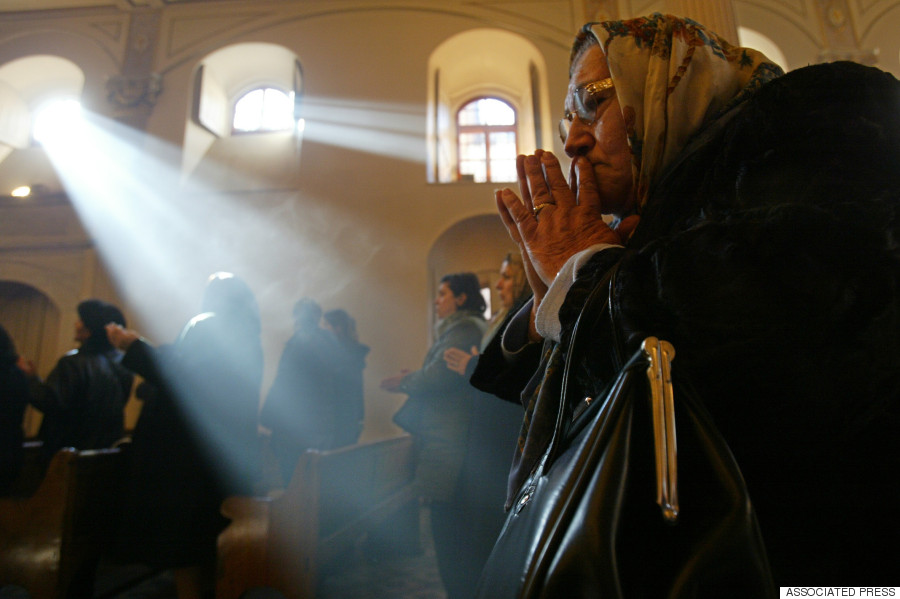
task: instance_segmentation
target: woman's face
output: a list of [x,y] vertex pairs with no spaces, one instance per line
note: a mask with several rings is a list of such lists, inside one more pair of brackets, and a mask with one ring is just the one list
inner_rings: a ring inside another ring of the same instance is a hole
[[[630,151],[626,136],[626,128],[617,96],[611,94],[597,106],[594,122],[587,123],[577,118],[573,120],[565,145],[566,154],[572,158],[583,157],[590,162],[598,183],[602,213],[624,216],[632,212],[635,202],[635,194]],[[598,45],[592,44],[573,62],[573,73],[569,83],[566,101],[566,110],[574,113],[574,95],[578,87],[610,77],[610,73],[603,50]]]
[[458,296],[454,296],[452,291],[446,282],[440,284],[436,295],[435,304],[436,312],[439,319],[442,319],[456,312],[458,307],[464,303],[465,299],[465,293]]
[[515,273],[510,263],[506,261],[501,264],[500,277],[496,285],[500,302],[503,308],[509,310],[513,305],[516,298],[515,279]]

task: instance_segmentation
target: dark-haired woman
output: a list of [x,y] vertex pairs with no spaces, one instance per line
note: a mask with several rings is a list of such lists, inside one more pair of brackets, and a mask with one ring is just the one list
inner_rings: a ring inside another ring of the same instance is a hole
[[[504,401],[488,393],[480,392],[475,395],[465,455],[456,491],[455,502],[463,515],[464,526],[457,533],[464,548],[459,555],[465,564],[454,579],[446,582],[448,599],[467,599],[473,597],[482,570],[505,520],[503,507],[506,494],[507,478],[518,435],[522,425],[523,411],[520,405]],[[501,307],[490,318],[480,347],[474,347],[467,351],[451,348],[443,353],[447,367],[469,382],[478,362],[479,355],[511,314],[515,313],[531,296],[522,259],[518,254],[507,254],[501,263],[496,288]]]
[[476,275],[471,272],[445,275],[441,280],[435,299],[435,309],[438,320],[435,331],[436,341],[428,351],[422,367],[414,372],[403,372],[382,381],[381,388],[390,392],[409,394],[409,398],[395,416],[395,422],[413,434],[419,447],[415,480],[420,494],[430,500],[432,529],[439,569],[445,582],[460,569],[456,530],[461,525],[458,512],[451,501],[462,464],[475,391],[465,378],[447,368],[443,356],[445,351],[453,347],[467,351],[481,342],[485,324],[483,313],[486,307]]

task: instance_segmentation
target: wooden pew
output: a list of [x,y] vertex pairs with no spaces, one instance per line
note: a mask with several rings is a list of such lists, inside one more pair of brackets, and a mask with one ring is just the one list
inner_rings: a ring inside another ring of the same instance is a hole
[[40,440],[31,439],[23,442],[23,465],[20,474],[12,483],[8,491],[3,497],[28,497],[34,494],[42,481],[48,465],[44,457],[43,444]]
[[256,587],[268,587],[278,590],[289,599],[315,598],[320,570],[344,552],[354,548],[356,541],[390,516],[418,500],[412,488],[414,469],[411,437],[404,436],[327,451],[308,451],[300,458],[287,489],[279,497],[230,497],[223,503],[222,513],[233,521],[219,536],[217,599],[237,599],[244,591]]
[[0,498],[0,581],[21,586],[28,590],[32,599],[52,599],[83,596],[93,583],[94,568],[114,525],[114,516],[124,472],[124,453],[122,449],[78,450],[67,448],[59,451],[53,458],[39,487],[29,498]]

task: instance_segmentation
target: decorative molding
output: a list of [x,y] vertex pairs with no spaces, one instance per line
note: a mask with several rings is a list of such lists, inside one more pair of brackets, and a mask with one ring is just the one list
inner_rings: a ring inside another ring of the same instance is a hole
[[810,7],[810,2],[816,2],[816,0],[734,0],[734,4],[736,8],[742,4],[751,5],[768,12],[779,14],[791,22],[798,24],[802,28],[804,23],[814,23],[815,19],[816,9]]
[[855,0],[854,4],[856,5],[857,10],[860,15],[864,15],[875,7],[882,11],[896,4],[895,0]]
[[824,46],[819,58],[835,53],[840,56],[847,56],[847,52],[854,54],[859,51],[859,45],[849,7],[846,0],[818,0],[818,15],[823,35]]
[[864,49],[850,48],[830,48],[822,51],[817,58],[819,63],[838,61],[851,61],[870,66],[877,66],[878,62],[879,52],[877,48],[868,50]]
[[214,12],[203,10],[204,3],[217,4],[212,0],[175,1],[163,11],[163,22],[160,46],[163,50],[156,69],[163,74],[184,64],[198,60],[208,53],[249,35],[254,35],[274,27],[282,27],[289,23],[354,14],[394,12],[432,14],[466,18],[482,26],[496,26],[568,50],[575,31],[584,21],[577,13],[584,10],[583,0],[536,0],[529,2],[514,0],[458,0],[453,2],[432,0],[310,0],[301,2],[294,0],[257,0],[252,4],[225,0],[221,2],[222,9]]
[[[58,211],[45,211],[40,213],[40,218],[35,218],[35,211],[33,207],[29,209],[19,210],[6,208],[3,212],[3,218],[0,222],[0,234],[2,234],[4,249],[13,248],[22,244],[25,238],[26,243],[33,244],[36,238],[46,241],[53,240],[58,244],[61,238],[70,238],[73,232],[72,221],[72,215],[68,210]],[[83,239],[65,240],[78,244],[83,243]]]
[[[889,18],[892,22],[896,22],[900,13],[900,4],[895,0],[856,0],[850,3],[850,8],[853,12],[853,16],[856,22],[857,34],[857,38],[861,40],[867,38],[870,34],[872,29],[882,24],[885,17]],[[893,15],[887,16],[893,12]]]
[[122,19],[113,21],[96,22],[91,24],[91,27],[95,30],[101,33],[111,40],[117,42],[121,42],[124,30]]
[[665,10],[663,6],[664,0],[628,0],[625,2],[620,2],[619,5],[627,5],[619,12],[618,18],[632,18],[646,15],[655,12],[664,12]]
[[118,109],[133,108],[143,104],[150,106],[154,106],[162,90],[162,77],[157,73],[152,73],[148,75],[136,77],[114,76],[108,79],[106,85],[108,101]]
[[93,10],[85,9],[81,11],[37,11],[30,13],[22,13],[2,14],[0,21],[0,46],[11,44],[25,49],[30,45],[39,45],[49,49],[49,53],[56,53],[78,63],[79,59],[72,54],[72,47],[76,45],[88,52],[88,45],[80,44],[79,37],[87,40],[114,63],[117,68],[121,68],[123,55],[125,51],[125,29],[128,18],[127,13],[119,12],[112,14],[105,10],[102,15],[92,15]]
[[216,17],[212,18],[206,15],[200,16],[185,16],[173,18],[166,28],[169,41],[166,45],[166,56],[170,58],[180,55],[206,43],[211,39],[223,34],[235,32],[261,18],[277,18],[277,13],[253,11],[236,17]]
[[[823,36],[822,26],[818,16],[818,11],[815,6],[818,0],[734,0],[736,15],[739,26],[750,27],[761,33],[767,33],[769,21],[783,21],[784,25],[795,28],[796,32],[806,37],[809,43],[821,48],[823,44]],[[789,40],[772,38],[784,51],[792,44]],[[756,14],[756,18],[752,22],[748,22],[740,17],[748,13]],[[807,64],[813,60],[813,56],[808,56],[796,64]],[[773,20],[770,15],[778,18]],[[787,50],[784,54],[791,54]]]

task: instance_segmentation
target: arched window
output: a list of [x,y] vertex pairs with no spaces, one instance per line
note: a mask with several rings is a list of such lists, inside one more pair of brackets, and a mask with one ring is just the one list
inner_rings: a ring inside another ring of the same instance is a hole
[[470,177],[476,182],[501,182],[514,181],[516,177],[515,161],[517,153],[516,113],[511,105],[497,98],[479,98],[462,105],[457,114],[458,150],[458,174],[461,179]]
[[284,131],[289,130],[294,126],[294,92],[288,93],[276,88],[266,87],[254,89],[242,95],[235,103],[233,118],[233,132],[240,132]]
[[[74,121],[57,111],[53,118],[53,110],[46,113],[44,109],[60,100],[81,98],[86,76],[80,67],[68,59],[51,55],[33,55],[16,59],[0,66],[0,144],[0,181],[11,175],[15,188],[22,184],[39,184],[52,192],[60,189],[58,180],[54,177],[48,179],[46,170],[16,160],[4,161],[16,152],[30,152],[32,146],[39,145],[35,137],[41,137],[42,129],[44,133],[57,133]],[[11,189],[0,189],[0,195],[10,194]],[[9,173],[3,172],[6,168],[10,169]],[[57,108],[63,105],[56,103]]]
[[303,95],[303,81],[301,64],[296,54],[281,45],[257,42],[231,44],[202,57],[194,72],[193,92],[190,97],[190,109],[186,123],[182,157],[182,170],[186,181],[210,189],[233,190],[289,189],[296,185],[297,167],[304,130],[300,99]]
[[504,182],[516,180],[514,161],[517,151],[530,151],[536,148],[553,148],[555,137],[546,80],[546,64],[543,54],[532,42],[521,35],[493,28],[480,28],[461,32],[447,39],[436,48],[429,57],[427,85],[428,102],[426,176],[429,183],[451,183],[459,181]]

